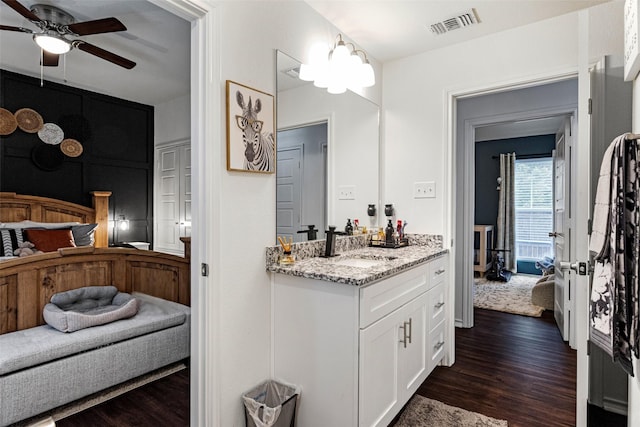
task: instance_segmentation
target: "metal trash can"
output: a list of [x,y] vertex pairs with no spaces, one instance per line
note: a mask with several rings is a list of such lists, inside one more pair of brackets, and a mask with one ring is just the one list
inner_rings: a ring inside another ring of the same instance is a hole
[[299,390],[294,386],[285,384],[272,380],[268,380],[263,383],[250,390],[242,395],[245,408],[245,419],[247,427],[295,427],[295,422],[296,408],[299,395]]

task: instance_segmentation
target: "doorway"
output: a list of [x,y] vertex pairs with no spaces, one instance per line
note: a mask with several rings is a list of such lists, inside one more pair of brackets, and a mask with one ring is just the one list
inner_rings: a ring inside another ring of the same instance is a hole
[[310,124],[278,131],[277,136],[278,144],[277,155],[276,198],[276,214],[277,236],[289,238],[296,242],[307,240],[305,231],[311,227],[318,230],[317,239],[323,239],[327,224],[327,156],[328,122],[324,122]]

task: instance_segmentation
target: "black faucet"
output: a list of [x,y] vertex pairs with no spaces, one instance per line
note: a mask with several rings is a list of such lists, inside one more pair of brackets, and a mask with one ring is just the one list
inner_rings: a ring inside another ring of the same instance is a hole
[[312,241],[317,239],[317,229],[315,229],[315,225],[307,225],[308,229],[307,230],[303,230],[297,231],[298,234],[305,233],[307,234],[307,240]]
[[326,244],[324,257],[331,257],[336,256],[335,251],[335,247],[336,235],[345,235],[345,232],[341,232],[335,231],[337,227],[333,226],[328,226],[329,230],[326,231]]

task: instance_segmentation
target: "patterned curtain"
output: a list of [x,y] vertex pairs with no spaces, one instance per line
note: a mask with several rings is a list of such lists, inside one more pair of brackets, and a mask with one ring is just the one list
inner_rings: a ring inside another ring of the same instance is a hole
[[497,234],[496,249],[505,249],[506,251],[502,253],[505,263],[504,268],[511,271],[515,272],[515,208],[514,199],[515,193],[514,189],[515,153],[500,154],[500,174],[501,180],[499,198],[499,202],[497,224]]

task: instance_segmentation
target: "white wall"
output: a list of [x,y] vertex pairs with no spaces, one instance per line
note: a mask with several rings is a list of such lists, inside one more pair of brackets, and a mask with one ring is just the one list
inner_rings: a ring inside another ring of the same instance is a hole
[[188,140],[190,139],[190,127],[191,123],[190,116],[190,94],[185,95],[163,103],[154,106],[154,137],[156,146],[164,143]]
[[[243,407],[241,401],[241,394],[269,377],[271,371],[270,278],[265,269],[265,247],[273,244],[275,229],[275,175],[228,172],[224,163],[226,148],[224,143],[218,147],[220,162],[216,167],[224,171],[219,175],[220,183],[204,183],[221,190],[218,198],[221,229],[220,235],[214,237],[221,242],[219,282],[211,285],[217,287],[219,297],[220,341],[212,344],[219,348],[221,382],[217,385],[221,398],[220,426],[244,426]],[[293,56],[305,60],[307,51],[316,40],[330,41],[334,39],[338,31],[303,2],[224,2],[217,2],[220,28],[215,30],[218,34],[221,54],[219,75],[221,94],[225,93],[224,82],[228,79],[275,95],[275,69],[276,49],[281,49]],[[222,116],[213,122],[225,123],[225,98],[221,97],[219,106]],[[224,126],[220,130],[220,141],[227,141]],[[380,95],[375,87],[370,96],[379,100]],[[217,69],[213,78],[218,79]]]
[[[411,225],[411,232],[447,234],[445,211],[449,189],[446,188],[448,155],[447,150],[447,93],[469,91],[503,85],[507,82],[520,81],[551,73],[564,73],[577,70],[578,51],[577,14],[569,14],[538,23],[384,64],[383,85],[384,168],[383,203],[393,202],[399,217],[405,217]],[[412,199],[413,182],[436,181],[436,199]]]

